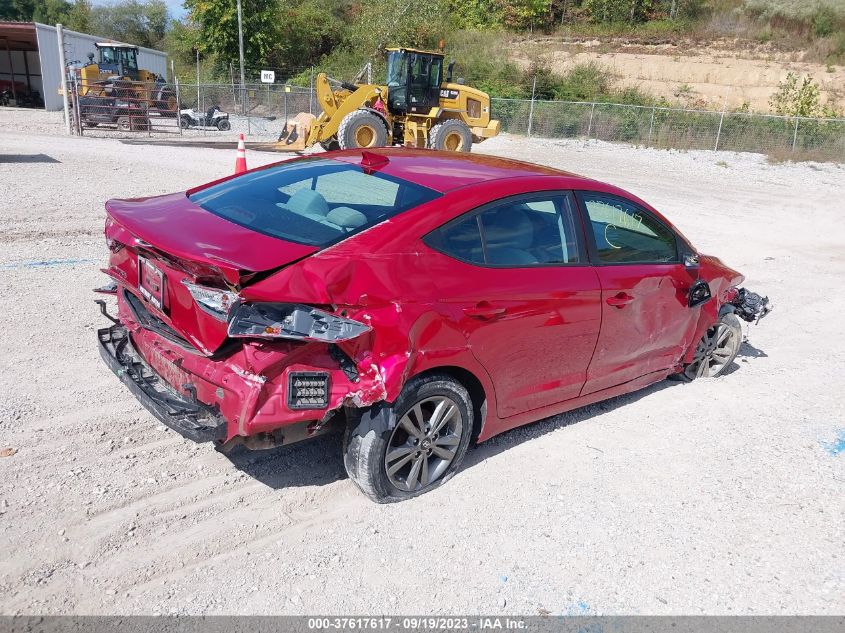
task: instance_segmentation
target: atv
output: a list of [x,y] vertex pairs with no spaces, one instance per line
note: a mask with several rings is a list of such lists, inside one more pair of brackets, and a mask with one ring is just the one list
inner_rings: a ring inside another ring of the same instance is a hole
[[198,112],[191,108],[180,110],[180,128],[187,129],[192,127],[215,128],[221,131],[227,131],[231,129],[228,113],[222,111],[218,105],[214,105],[204,113]]

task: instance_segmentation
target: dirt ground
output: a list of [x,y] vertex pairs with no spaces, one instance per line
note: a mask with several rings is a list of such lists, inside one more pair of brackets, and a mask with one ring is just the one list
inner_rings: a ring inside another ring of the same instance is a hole
[[620,87],[635,87],[674,103],[680,102],[692,107],[711,109],[736,109],[747,103],[752,112],[771,112],[769,100],[790,71],[800,76],[810,75],[820,87],[821,101],[840,111],[845,97],[845,67],[828,65],[803,60],[800,54],[738,48],[734,41],[715,41],[704,46],[687,43],[681,46],[668,43],[652,45],[610,45],[598,40],[568,43],[559,38],[547,37],[515,43],[512,52],[513,59],[527,68],[538,55],[556,72],[563,74],[577,64],[596,62],[617,75]]
[[[279,450],[225,456],[168,431],[141,407],[98,358],[95,330],[105,325],[90,289],[104,282],[103,203],[106,199],[177,191],[231,172],[233,151],[123,145],[118,140],[61,138],[57,115],[0,109],[0,446],[17,451],[0,462],[0,613],[92,614],[217,613],[278,614],[470,613],[561,614],[840,614],[845,612],[845,422],[843,414],[845,279],[845,168],[829,164],[771,164],[758,155],[636,149],[594,142],[536,140],[504,136],[477,147],[477,151],[550,164],[619,184],[663,210],[702,251],[717,254],[746,274],[749,288],[770,294],[777,310],[751,332],[733,371],[722,378],[656,386],[507,433],[471,450],[462,470],[446,486],[410,502],[381,507],[366,500],[345,476],[335,436]],[[277,158],[271,154],[247,153],[251,167]]]

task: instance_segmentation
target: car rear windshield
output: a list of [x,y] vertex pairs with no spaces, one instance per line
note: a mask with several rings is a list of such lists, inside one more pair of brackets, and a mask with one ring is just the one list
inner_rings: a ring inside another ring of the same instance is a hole
[[409,209],[439,197],[439,192],[378,173],[367,173],[359,166],[326,159],[307,159],[289,162],[253,172],[198,191],[189,196],[190,200],[209,212],[261,233],[301,244],[325,247]]

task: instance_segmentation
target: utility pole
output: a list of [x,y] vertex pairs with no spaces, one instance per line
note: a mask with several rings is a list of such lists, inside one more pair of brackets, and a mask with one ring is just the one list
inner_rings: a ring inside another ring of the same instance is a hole
[[243,113],[245,106],[245,79],[244,56],[243,34],[242,15],[242,5],[241,0],[237,0],[238,35],[239,43],[240,80],[242,95],[241,103],[242,113]]
[[57,23],[56,28],[58,42],[59,56],[59,61],[61,68],[61,74],[64,115],[67,135],[71,135],[71,124],[68,92],[69,88],[67,80],[67,71],[65,55],[64,38],[63,25]]
[[198,110],[201,109],[200,98],[200,51],[197,46],[196,53],[196,72],[197,106],[196,106]]

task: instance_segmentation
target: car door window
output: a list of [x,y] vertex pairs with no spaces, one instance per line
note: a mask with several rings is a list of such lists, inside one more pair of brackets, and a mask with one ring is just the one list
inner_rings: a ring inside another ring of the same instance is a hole
[[577,264],[581,259],[571,198],[566,194],[557,193],[544,196],[515,197],[491,205],[462,217],[435,231],[426,238],[426,242],[434,248],[463,261],[497,267],[523,267],[527,266]]
[[587,213],[595,241],[596,255],[599,262],[608,264],[627,263],[669,263],[678,261],[676,239],[674,233],[661,222],[633,202],[614,196],[582,192],[581,199]]

